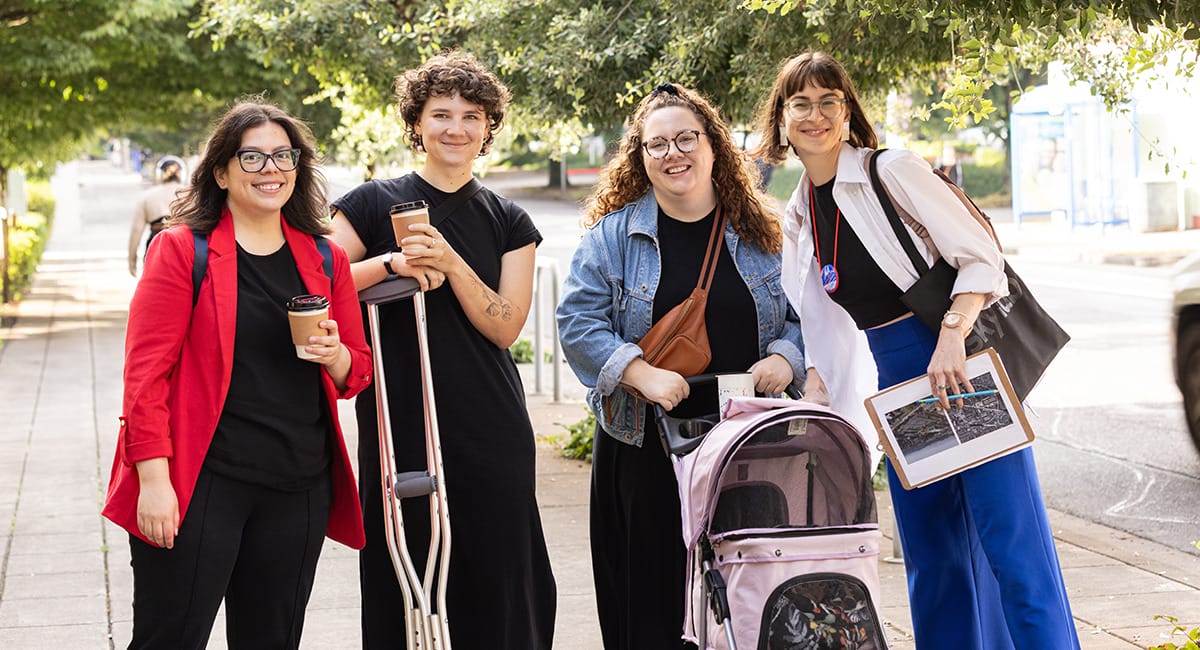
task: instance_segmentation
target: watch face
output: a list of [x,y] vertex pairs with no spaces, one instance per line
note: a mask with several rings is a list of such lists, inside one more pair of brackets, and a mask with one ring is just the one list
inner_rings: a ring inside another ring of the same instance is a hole
[[950,328],[956,328],[960,326],[962,321],[962,316],[955,314],[947,314],[943,320],[943,325]]

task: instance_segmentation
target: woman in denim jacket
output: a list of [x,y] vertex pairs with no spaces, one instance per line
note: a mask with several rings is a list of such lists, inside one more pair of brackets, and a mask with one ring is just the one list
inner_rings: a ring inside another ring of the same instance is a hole
[[646,402],[632,397],[629,386],[678,417],[692,417],[717,411],[715,387],[690,388],[682,376],[647,364],[637,343],[656,320],[687,297],[695,287],[715,219],[725,217],[724,235],[705,313],[713,358],[706,372],[750,372],[759,393],[777,394],[804,381],[805,367],[800,325],[780,285],[782,234],[779,222],[755,184],[754,174],[714,108],[696,92],[666,83],[642,100],[633,115],[617,156],[610,162],[589,203],[585,223],[589,228],[574,256],[557,317],[566,358],[581,381],[590,388],[588,400],[598,419],[594,450],[591,499],[591,549],[604,648],[682,648],[685,563],[677,488],[668,457],[653,438],[646,444]]

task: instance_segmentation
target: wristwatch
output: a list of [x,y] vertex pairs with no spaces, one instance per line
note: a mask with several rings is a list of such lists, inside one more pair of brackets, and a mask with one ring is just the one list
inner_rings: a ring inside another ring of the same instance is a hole
[[382,257],[382,262],[387,274],[386,280],[390,281],[399,277],[399,274],[397,274],[391,264],[393,252],[388,250]]
[[951,329],[959,329],[966,330],[966,315],[961,312],[951,310],[946,312],[942,320],[942,326]]

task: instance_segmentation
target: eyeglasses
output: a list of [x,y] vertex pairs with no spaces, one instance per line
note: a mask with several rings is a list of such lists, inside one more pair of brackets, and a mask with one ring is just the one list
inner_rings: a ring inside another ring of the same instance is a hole
[[822,116],[830,119],[839,117],[842,105],[849,101],[844,98],[831,98],[815,103],[800,100],[787,102],[784,106],[790,118],[797,121],[804,120],[810,116],[814,107],[819,107],[819,111]]
[[245,173],[257,173],[263,170],[267,163],[268,159],[273,161],[277,169],[282,172],[287,172],[295,170],[298,164],[301,152],[300,148],[293,148],[276,151],[270,154],[255,150],[240,150],[235,153],[234,157],[238,159],[239,165]]
[[690,153],[696,149],[701,135],[707,135],[700,131],[694,130],[685,130],[678,133],[671,139],[660,137],[653,138],[642,143],[643,148],[650,157],[657,159],[665,158],[669,153],[672,141],[680,153]]

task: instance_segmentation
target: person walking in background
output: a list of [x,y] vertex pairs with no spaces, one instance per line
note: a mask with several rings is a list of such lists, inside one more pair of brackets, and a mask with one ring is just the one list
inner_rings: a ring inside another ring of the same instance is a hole
[[[340,247],[330,247],[333,278],[323,270],[327,260],[316,239],[326,231],[326,202],[311,134],[305,125],[274,106],[251,101],[235,104],[214,128],[206,152],[172,217],[177,224],[160,233],[130,304],[125,358],[123,415],[103,514],[129,532],[133,573],[133,637],[129,648],[204,648],[223,599],[229,648],[297,648],[324,535],[353,548],[362,548],[364,535],[352,468],[337,418],[336,399],[351,397],[370,384],[372,369],[348,262]],[[292,340],[285,302],[304,293],[326,297],[330,316],[319,323],[328,335],[310,337],[302,360]],[[192,274],[198,253],[193,230],[208,239],[206,273],[195,294]]]
[[712,356],[707,372],[750,372],[757,392],[775,394],[803,381],[805,366],[800,325],[780,287],[781,227],[764,194],[752,183],[749,166],[715,108],[702,95],[678,85],[664,83],[642,100],[631,118],[618,154],[609,162],[589,202],[584,221],[589,228],[574,255],[556,315],[565,356],[582,383],[589,388],[588,401],[597,417],[591,487],[591,553],[603,642],[606,649],[680,648],[684,614],[685,550],[681,537],[680,503],[671,464],[656,439],[647,440],[647,406],[630,389],[681,418],[717,412],[716,390],[690,390],[683,376],[647,364],[637,343],[664,314],[688,297],[695,287],[714,227],[718,227],[721,241],[705,314]]
[[[804,321],[811,376],[824,379],[832,405],[846,413],[862,409],[862,399],[878,390],[924,374],[944,406],[967,385],[964,340],[981,308],[1008,294],[1003,259],[993,242],[925,161],[905,149],[880,153],[877,170],[894,201],[926,227],[938,251],[928,250],[916,232],[907,231],[932,266],[939,254],[958,270],[952,305],[938,331],[931,331],[904,306],[899,297],[918,279],[873,190],[864,164],[879,143],[844,67],[828,54],[811,51],[784,62],[760,113],[760,156],[779,162],[792,151],[806,170],[786,207],[783,286]],[[889,461],[888,474],[907,573],[916,646],[925,649],[1079,648],[1078,640],[1039,486],[1032,450],[1028,448],[923,487],[904,491]]]
[[136,277],[139,263],[139,252],[144,234],[148,226],[150,234],[146,242],[147,252],[150,243],[157,234],[166,228],[166,221],[170,213],[171,205],[176,199],[183,186],[183,161],[173,156],[166,156],[161,159],[156,167],[158,184],[144,191],[140,197],[132,219],[128,248],[128,264],[130,274]]
[[[536,650],[552,647],[557,594],[536,502],[534,437],[517,368],[508,349],[522,330],[531,304],[536,245],[543,239],[526,211],[473,181],[473,162],[488,151],[503,120],[510,93],[498,79],[467,53],[438,54],[396,80],[396,98],[409,140],[426,158],[418,171],[398,178],[367,182],[332,203],[334,239],[347,249],[359,290],[395,275],[416,277],[425,291],[433,381],[439,399],[454,401],[454,407],[437,409],[453,538],[447,588],[447,613],[452,644],[458,650],[485,649]],[[360,488],[368,543],[360,554],[363,648],[394,648],[404,646],[404,604],[385,538],[375,395],[369,391],[358,398]],[[425,433],[419,357],[412,300],[380,305],[381,353],[385,369],[397,472],[425,469]],[[399,253],[388,210],[394,204],[424,199],[433,214],[458,195],[464,203],[437,225],[415,224]],[[402,504],[409,549],[422,573],[429,546],[430,518],[426,501],[412,498]]]

